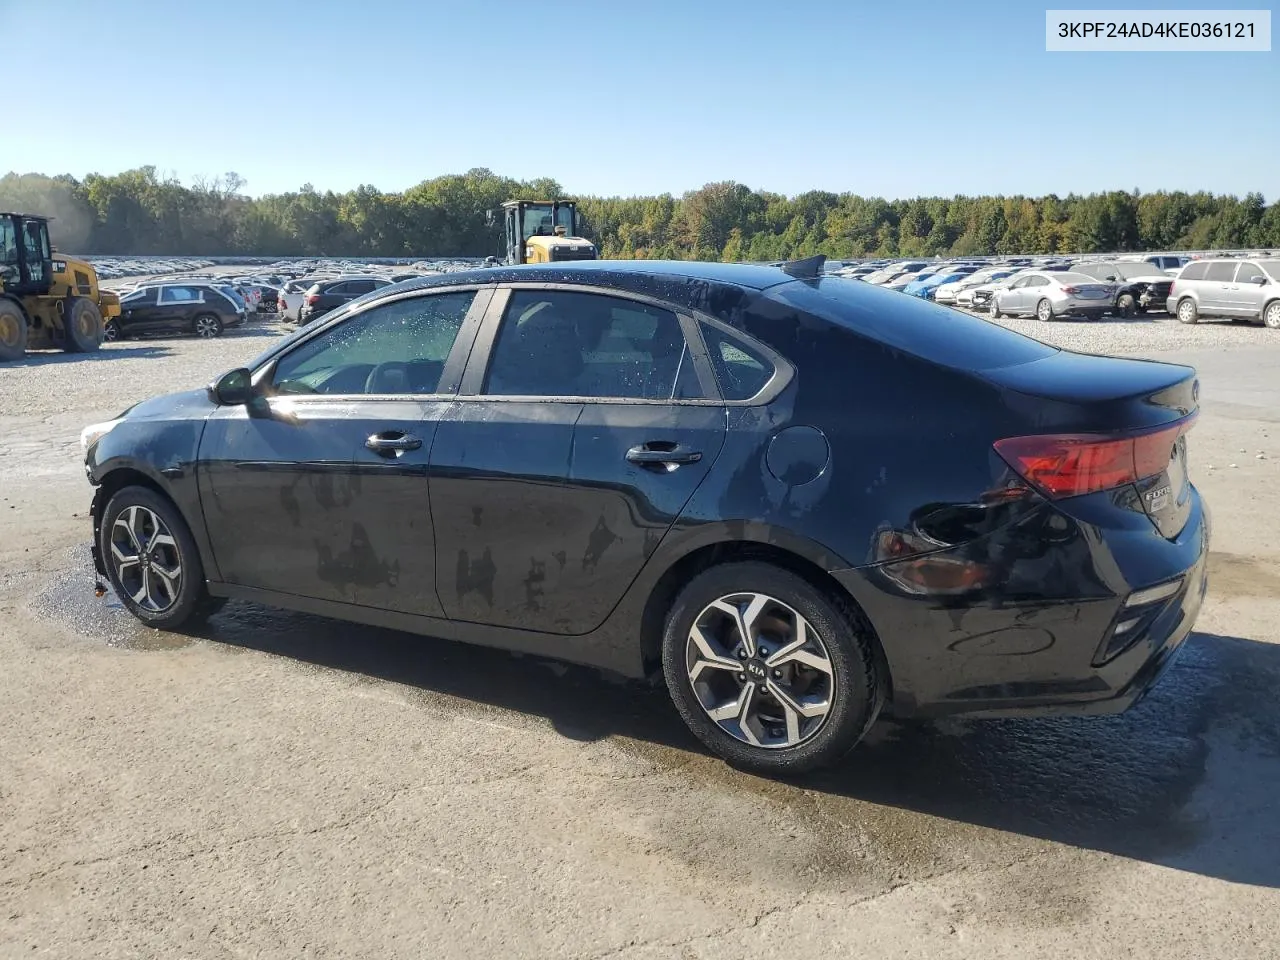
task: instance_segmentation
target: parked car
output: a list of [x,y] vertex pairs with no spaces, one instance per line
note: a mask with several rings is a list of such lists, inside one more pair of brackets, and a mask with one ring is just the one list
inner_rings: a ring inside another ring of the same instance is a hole
[[398,286],[338,309],[205,388],[153,399],[81,434],[91,484],[94,564],[130,612],[155,629],[178,628],[230,597],[585,663],[638,677],[660,671],[682,718],[709,748],[750,770],[794,774],[843,756],[884,709],[903,717],[963,713],[1117,712],[1138,700],[1190,632],[1204,592],[1209,523],[1186,469],[1186,437],[1198,409],[1196,372],[1187,366],[1071,353],[944,307],[822,274],[811,260],[776,268],[738,264],[599,261],[454,273]]
[[980,271],[948,284],[944,284],[935,291],[934,300],[940,303],[948,303],[963,307],[973,306],[973,290],[997,282],[1011,276],[1019,270],[1014,267],[1005,267]]
[[141,287],[121,299],[121,316],[107,322],[104,328],[104,339],[118,340],[136,336],[169,333],[191,333],[203,338],[218,337],[227,328],[239,326],[245,322],[246,313],[225,294],[210,285],[167,283]]
[[1190,262],[1190,258],[1185,256],[1171,255],[1151,255],[1142,258],[1147,262],[1157,267],[1163,272],[1171,276],[1175,276],[1183,266]]
[[287,322],[297,322],[308,290],[319,281],[315,278],[296,280],[288,280],[282,287],[277,300],[277,308],[281,320]]
[[308,290],[301,308],[298,321],[299,325],[307,324],[331,310],[356,298],[390,284],[389,279],[378,277],[342,277],[317,283]]
[[972,266],[960,266],[956,267],[948,266],[928,277],[907,285],[902,289],[904,293],[926,299],[932,299],[936,290],[942,285],[956,281],[975,272],[977,268]]
[[1101,282],[1085,274],[1070,272],[1048,272],[1038,270],[1022,275],[1006,288],[995,291],[991,299],[990,311],[993,317],[1029,315],[1046,322],[1071,314],[1083,315],[1089,319],[1098,320],[1112,308],[1115,292],[1115,285]]
[[1030,270],[1021,268],[1000,279],[964,290],[957,298],[957,305],[966,305],[975,310],[981,310],[990,311],[994,295],[999,291],[1007,289]]
[[1142,260],[1112,260],[1076,264],[1072,271],[1115,286],[1113,311],[1117,316],[1128,318],[1136,314],[1145,314],[1149,309],[1164,310],[1173,281],[1162,271],[1149,262]]
[[1186,265],[1173,282],[1166,307],[1183,323],[1192,324],[1203,318],[1221,318],[1242,319],[1263,323],[1272,329],[1280,329],[1280,258],[1255,260],[1213,259],[1195,261]]

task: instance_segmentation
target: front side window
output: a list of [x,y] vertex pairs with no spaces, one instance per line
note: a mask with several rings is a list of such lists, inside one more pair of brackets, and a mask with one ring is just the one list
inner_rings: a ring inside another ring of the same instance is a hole
[[438,391],[444,366],[475,296],[475,291],[462,291],[399,300],[362,311],[294,350],[279,361],[273,380],[276,393],[299,394],[431,395]]
[[517,290],[510,300],[494,346],[485,393],[506,396],[551,396],[661,400],[697,398],[702,394],[678,318],[670,311],[629,300],[589,293]]
[[1258,280],[1264,278],[1264,272],[1252,263],[1241,263],[1236,276],[1236,283],[1254,283]]

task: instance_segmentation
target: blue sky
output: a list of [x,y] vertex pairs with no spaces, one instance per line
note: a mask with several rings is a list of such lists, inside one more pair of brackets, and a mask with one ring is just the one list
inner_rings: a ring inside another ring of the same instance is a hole
[[[0,35],[26,78],[47,78],[49,120],[6,129],[0,169],[82,175],[150,164],[184,179],[234,170],[246,178],[247,193],[280,192],[310,182],[320,189],[345,190],[363,182],[395,191],[440,174],[483,166],[513,177],[552,176],[574,195],[678,193],[724,179],[789,194],[815,188],[884,196],[1200,189],[1280,198],[1280,53],[1046,53],[1044,3],[970,1],[966,4],[691,0],[637,3],[390,0],[0,0]],[[38,98],[5,101],[34,110]]]

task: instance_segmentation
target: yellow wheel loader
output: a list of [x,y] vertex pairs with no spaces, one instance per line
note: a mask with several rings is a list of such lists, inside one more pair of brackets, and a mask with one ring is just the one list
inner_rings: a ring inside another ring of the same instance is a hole
[[121,312],[119,297],[99,287],[97,275],[90,263],[60,255],[49,243],[48,218],[35,215],[0,212],[0,361],[21,359],[27,349],[60,348],[70,352],[96,352],[103,341],[105,326],[116,321]]
[[599,259],[595,244],[577,235],[576,203],[567,200],[537,201],[512,200],[503,204],[507,253],[506,264],[543,263]]

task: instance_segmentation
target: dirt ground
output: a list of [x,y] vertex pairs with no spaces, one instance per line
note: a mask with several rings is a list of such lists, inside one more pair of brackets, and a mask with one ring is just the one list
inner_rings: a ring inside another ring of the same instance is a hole
[[1192,475],[1214,510],[1211,587],[1193,639],[1158,688],[1134,710],[1118,718],[880,725],[840,769],[791,786],[736,773],[698,749],[660,690],[609,681],[590,671],[233,602],[197,637],[142,631],[112,599],[94,597],[79,429],[151,394],[199,384],[258,353],[279,330],[268,320],[213,342],[176,339],[121,343],[84,358],[48,353],[0,369],[0,957],[370,957],[741,958],[793,952],[881,958],[1276,957],[1280,936],[1280,446],[1280,341],[1274,331],[1218,324],[1183,329],[1167,320],[1140,324],[1021,326],[1065,344],[1193,362],[1201,370],[1203,414],[1190,439]]

